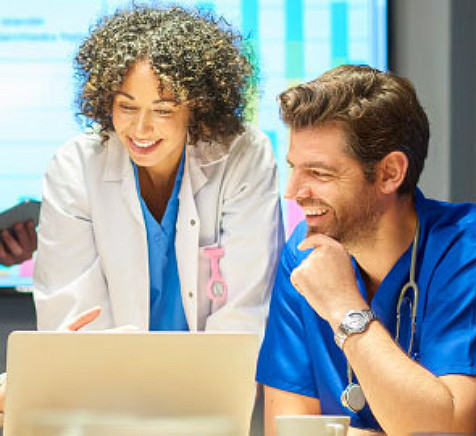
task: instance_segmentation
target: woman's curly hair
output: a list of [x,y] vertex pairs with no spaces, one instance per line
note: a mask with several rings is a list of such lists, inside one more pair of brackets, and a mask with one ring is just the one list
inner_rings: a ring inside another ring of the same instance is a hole
[[233,30],[223,18],[215,18],[210,12],[204,13],[197,10],[187,10],[177,6],[162,8],[135,6],[130,10],[118,11],[111,16],[102,18],[82,44],[75,59],[75,68],[79,86],[77,102],[81,116],[85,116],[88,123],[95,122],[99,124],[102,136],[107,138],[107,132],[113,130],[111,111],[114,94],[120,87],[129,69],[136,61],[146,59],[158,76],[162,87],[166,87],[174,93],[176,101],[188,104],[190,109],[189,133],[191,142],[216,140],[226,144],[237,134],[242,132],[245,116],[246,97],[257,88],[257,71],[252,53],[242,36]]

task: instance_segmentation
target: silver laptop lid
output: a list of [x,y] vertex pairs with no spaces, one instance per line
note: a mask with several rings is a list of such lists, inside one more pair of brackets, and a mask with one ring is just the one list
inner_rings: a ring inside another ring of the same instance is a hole
[[115,333],[95,332],[14,332],[9,336],[7,352],[7,368],[8,378],[5,411],[5,436],[28,436],[33,421],[42,415],[84,413],[94,416],[119,414],[136,420],[142,418],[151,420],[160,418],[169,422],[179,417],[191,421],[211,417],[218,422],[227,422],[225,434],[246,435],[249,431],[249,424],[255,397],[255,372],[259,343],[257,335],[246,333],[207,333],[119,332]]

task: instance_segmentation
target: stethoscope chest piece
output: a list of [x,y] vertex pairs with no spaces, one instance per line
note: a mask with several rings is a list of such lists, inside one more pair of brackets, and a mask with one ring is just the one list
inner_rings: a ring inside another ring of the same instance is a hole
[[350,410],[355,413],[359,412],[365,407],[366,401],[363,391],[360,385],[353,383],[349,383],[345,390],[341,393],[341,401],[342,405]]

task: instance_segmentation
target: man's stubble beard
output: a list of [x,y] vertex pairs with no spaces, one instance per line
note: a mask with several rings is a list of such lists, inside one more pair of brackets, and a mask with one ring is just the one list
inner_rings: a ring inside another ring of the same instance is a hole
[[[354,201],[351,207],[347,206],[340,210],[340,219],[333,228],[323,232],[318,228],[309,227],[307,233],[307,237],[316,234],[323,234],[336,240],[350,250],[351,247],[359,246],[364,240],[373,239],[378,227],[379,220],[383,213],[382,208],[377,199],[373,191],[373,186],[369,184],[362,189],[359,199]],[[362,204],[355,204],[360,201]]]

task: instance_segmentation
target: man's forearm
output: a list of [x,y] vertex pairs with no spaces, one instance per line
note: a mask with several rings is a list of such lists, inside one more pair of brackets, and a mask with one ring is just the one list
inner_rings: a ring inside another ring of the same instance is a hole
[[362,429],[354,427],[349,427],[347,434],[347,436],[385,436],[385,433],[372,430]]
[[464,419],[455,422],[455,407],[452,392],[442,381],[417,363],[413,361],[397,346],[384,327],[378,322],[372,322],[365,333],[351,336],[346,341],[344,345],[344,351],[364,391],[367,400],[377,420],[387,434],[407,434],[417,431],[474,431],[474,425]]

